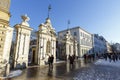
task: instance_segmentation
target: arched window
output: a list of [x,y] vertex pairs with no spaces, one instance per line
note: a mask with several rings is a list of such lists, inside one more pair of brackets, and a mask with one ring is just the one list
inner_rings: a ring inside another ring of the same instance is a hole
[[46,51],[47,54],[50,53],[51,48],[51,44],[50,41],[47,41],[47,45],[46,48],[47,46]]

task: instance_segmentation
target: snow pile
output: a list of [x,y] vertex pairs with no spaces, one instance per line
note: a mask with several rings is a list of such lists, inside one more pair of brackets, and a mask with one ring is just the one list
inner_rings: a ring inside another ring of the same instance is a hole
[[22,71],[21,70],[17,70],[15,71],[11,71],[9,75],[7,76],[10,78],[18,76],[22,74]]
[[9,75],[5,77],[0,77],[0,80],[3,79],[3,80],[9,78],[15,77],[21,75],[22,73],[22,71],[21,70],[17,70],[15,71],[11,71]]
[[103,59],[100,59],[96,62],[94,63],[97,65],[105,65],[117,67],[120,67],[120,60],[116,61],[117,62],[111,61],[111,63],[108,59],[107,61]]
[[64,63],[66,61],[56,61],[56,63]]

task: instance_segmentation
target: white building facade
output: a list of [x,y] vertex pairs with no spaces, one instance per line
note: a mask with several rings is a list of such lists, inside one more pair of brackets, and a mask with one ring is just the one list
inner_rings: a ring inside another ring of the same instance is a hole
[[112,43],[112,49],[113,53],[120,53],[120,43]]
[[93,42],[94,46],[93,52],[96,54],[103,54],[107,52],[107,47],[105,38],[102,36],[97,35],[99,34],[93,34],[94,36],[94,44]]
[[[85,54],[91,54],[92,53],[93,43],[93,38],[92,34],[83,29],[78,26],[78,27],[71,28],[70,31],[70,32],[74,39],[76,39],[78,43],[77,45],[78,49],[77,51],[78,53],[78,57],[81,57]],[[58,33],[58,37],[62,38],[66,33],[67,30],[62,30],[64,31],[59,31]]]

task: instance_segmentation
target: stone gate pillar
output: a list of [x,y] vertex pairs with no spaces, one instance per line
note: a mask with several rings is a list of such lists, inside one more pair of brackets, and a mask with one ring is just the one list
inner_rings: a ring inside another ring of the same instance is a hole
[[67,60],[68,60],[70,52],[69,54],[69,44],[70,43],[66,42],[66,51],[65,49],[66,53],[66,56]]
[[21,17],[23,20],[21,24],[17,24],[15,25],[16,33],[17,33],[16,36],[16,43],[14,55],[14,68],[24,68],[28,66],[28,59],[29,49],[30,37],[32,29],[33,28],[30,28],[29,24],[26,22],[29,21],[29,17],[26,16],[28,15],[23,15],[25,16],[21,16]]
[[[1,73],[3,73],[7,70],[3,69],[5,68],[4,64],[5,65],[7,64],[3,62],[6,61],[7,63],[8,65],[9,63],[10,51],[12,38],[13,32],[13,28],[11,28],[9,23],[10,19],[10,15],[11,17],[9,9],[10,7],[10,0],[0,0],[0,76],[4,74]],[[9,69],[8,67],[7,69]]]
[[42,65],[46,65],[46,64],[48,61],[48,57],[52,55],[54,56],[54,64],[56,61],[56,34],[55,30],[52,26],[50,18],[47,18],[45,22],[45,23],[40,24],[39,26],[39,30],[37,32],[37,41],[36,52],[37,56],[36,59],[36,63],[40,65],[41,66]]

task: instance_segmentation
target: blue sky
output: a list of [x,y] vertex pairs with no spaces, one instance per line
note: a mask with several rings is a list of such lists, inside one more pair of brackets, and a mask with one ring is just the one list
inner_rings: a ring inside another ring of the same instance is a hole
[[51,4],[52,10],[51,8],[50,16],[53,27],[55,28],[57,32],[63,30],[67,28],[67,23],[69,19],[70,21],[70,28],[72,27],[79,26],[91,33],[96,33],[105,37],[106,40],[110,42],[119,42],[120,44],[120,0],[11,0],[11,5],[10,9],[11,15],[10,24],[12,27],[16,24],[17,24],[21,22],[21,15],[26,14],[30,17],[30,21],[29,22],[30,26],[36,30],[38,30],[38,26],[42,23],[44,23],[46,18],[47,18],[48,9],[48,5]]

